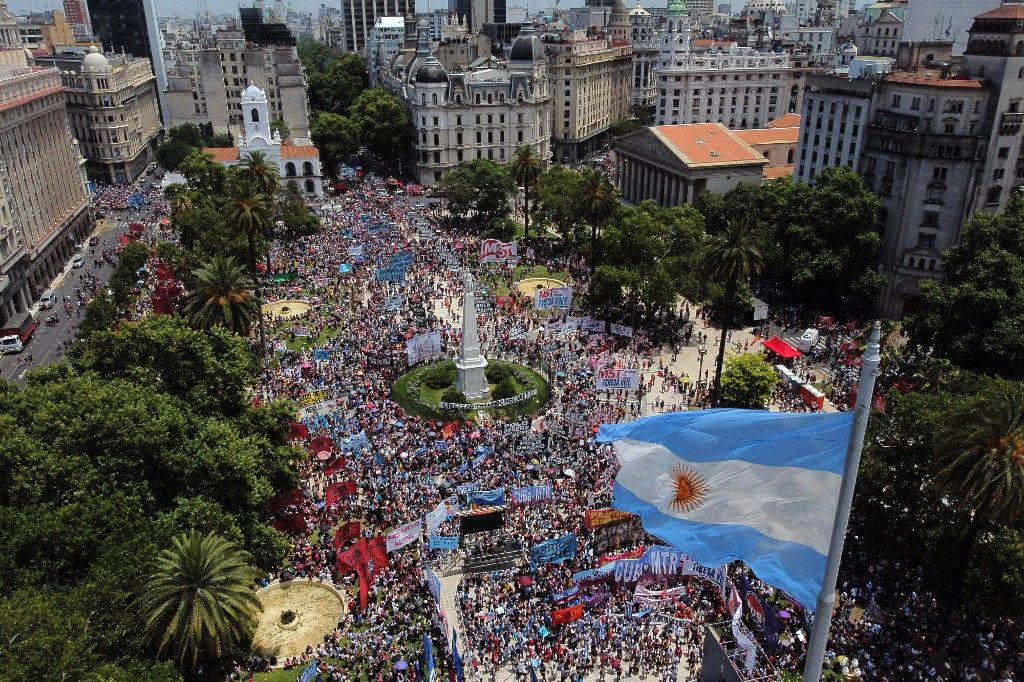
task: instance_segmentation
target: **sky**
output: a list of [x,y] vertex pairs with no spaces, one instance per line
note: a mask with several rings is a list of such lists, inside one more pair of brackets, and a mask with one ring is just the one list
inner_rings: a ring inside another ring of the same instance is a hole
[[[251,0],[241,3],[237,0],[156,0],[157,12],[160,15],[188,17],[194,15],[197,9],[208,10],[218,13],[227,12],[235,12],[239,6],[252,6]],[[16,13],[63,8],[62,0],[7,0],[9,8]],[[290,0],[292,7],[297,11],[314,12],[322,3],[340,8],[340,0]],[[555,5],[554,0],[507,0],[509,6],[527,6],[530,12]],[[449,0],[417,0],[417,11],[425,11],[447,8]],[[583,0],[560,0],[558,5],[563,8],[583,5]],[[667,4],[667,0],[641,0],[642,4],[663,6]],[[633,5],[636,0],[627,0],[627,5]],[[266,4],[270,5],[273,0],[265,0]]]

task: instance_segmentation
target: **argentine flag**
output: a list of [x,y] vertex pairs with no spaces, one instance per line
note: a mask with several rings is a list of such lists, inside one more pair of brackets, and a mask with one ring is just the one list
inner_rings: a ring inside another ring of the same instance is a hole
[[627,423],[601,426],[596,440],[613,443],[620,465],[614,488],[614,507],[639,515],[647,531],[707,566],[715,566],[742,559],[762,580],[785,591],[807,609],[813,610],[822,584],[848,442],[854,413],[820,414],[776,413],[735,409],[716,409],[664,414]]

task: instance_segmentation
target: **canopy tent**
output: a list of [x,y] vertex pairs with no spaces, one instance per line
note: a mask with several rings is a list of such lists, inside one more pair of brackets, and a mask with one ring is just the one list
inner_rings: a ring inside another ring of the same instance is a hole
[[786,359],[800,358],[802,354],[779,337],[776,336],[762,342],[767,349],[779,357]]

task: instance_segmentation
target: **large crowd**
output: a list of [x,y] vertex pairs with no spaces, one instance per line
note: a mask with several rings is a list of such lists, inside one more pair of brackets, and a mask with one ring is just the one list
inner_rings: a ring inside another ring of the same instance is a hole
[[[729,623],[737,607],[734,584],[745,583],[778,616],[775,632],[741,608],[743,626],[757,631],[762,649],[747,674],[772,680],[776,669],[797,669],[806,643],[807,619],[800,606],[735,564],[728,568],[730,589],[696,578],[643,578],[635,584],[618,584],[601,568],[660,543],[640,530],[620,534],[610,541],[585,522],[587,510],[609,509],[616,460],[610,448],[593,442],[595,426],[645,414],[706,406],[709,378],[671,369],[665,359],[703,342],[713,347],[702,312],[683,303],[669,313],[662,330],[636,330],[632,337],[557,331],[561,317],[536,312],[528,300],[514,296],[516,276],[512,265],[477,266],[478,242],[413,200],[388,194],[382,179],[370,174],[337,199],[314,206],[323,228],[314,235],[272,243],[271,273],[295,273],[266,286],[269,300],[303,300],[312,304],[307,315],[272,320],[272,344],[278,361],[266,367],[254,390],[259,401],[287,397],[305,406],[297,417],[294,438],[310,455],[298,463],[301,488],[272,506],[273,523],[287,534],[291,548],[285,570],[265,580],[320,580],[336,585],[350,600],[336,628],[300,655],[285,660],[253,659],[240,666],[237,675],[279,664],[298,669],[318,660],[321,680],[385,680],[414,677],[423,633],[432,635],[439,672],[449,674],[451,630],[457,630],[467,678],[485,680],[661,679],[697,680],[705,623]],[[935,596],[912,591],[914,566],[874,560],[853,539],[855,560],[845,564],[828,663],[839,675],[881,680],[1014,680],[1024,672],[1024,632],[1019,624],[1005,620],[956,623],[943,656],[938,656],[942,611]],[[395,401],[391,384],[406,368],[405,342],[418,334],[439,332],[442,357],[454,356],[460,338],[463,272],[468,268],[488,294],[478,317],[483,352],[530,366],[549,380],[552,393],[542,409],[514,430],[501,418],[431,420],[409,413]],[[536,504],[504,503],[500,529],[460,535],[459,516],[447,513],[431,534],[460,537],[459,549],[428,549],[427,534],[387,555],[387,563],[372,570],[366,604],[360,599],[357,572],[338,559],[360,541],[377,538],[446,504],[468,511],[475,506],[474,492],[549,485],[551,496]],[[841,408],[856,387],[857,368],[845,364],[839,329],[825,355],[794,369],[804,379],[830,381]],[[558,249],[534,244],[521,257],[579,290],[586,287],[587,263]],[[640,393],[594,391],[595,368],[609,365],[639,367],[642,373]],[[577,539],[577,550],[556,562],[531,563],[531,547],[570,535]],[[404,252],[411,256],[402,281],[377,281],[374,270]],[[516,556],[511,563],[458,576],[453,567],[485,564],[487,555]],[[126,191],[105,190],[101,202],[115,211],[128,207]],[[798,397],[785,389],[774,396],[774,409],[801,409]],[[144,190],[141,208],[159,216],[167,207]],[[439,594],[434,579],[448,585]]]

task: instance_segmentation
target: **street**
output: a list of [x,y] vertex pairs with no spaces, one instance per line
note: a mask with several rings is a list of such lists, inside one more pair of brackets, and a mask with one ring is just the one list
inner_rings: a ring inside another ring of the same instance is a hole
[[[105,287],[113,273],[114,266],[104,261],[99,269],[93,268],[93,258],[100,258],[105,248],[116,248],[118,236],[126,233],[128,223],[137,221],[144,222],[151,220],[147,211],[135,212],[109,212],[107,218],[98,222],[93,234],[100,239],[95,246],[83,245],[83,252],[86,257],[84,267],[76,269],[68,262],[61,273],[48,289],[56,294],[57,301],[51,310],[41,310],[37,300],[29,310],[40,324],[24,350],[19,354],[0,356],[0,377],[20,382],[29,369],[51,363],[61,358],[65,350],[57,345],[74,338],[81,318],[73,307],[70,317],[66,314],[63,304],[64,296],[71,296],[72,306],[77,306],[78,297],[75,289],[80,283],[79,276],[88,274],[97,277],[99,287]],[[45,323],[46,316],[57,316],[59,324],[48,327]],[[86,301],[91,300],[92,296],[88,291]],[[33,359],[31,363],[26,363],[29,356]],[[96,251],[94,257],[90,250]]]

